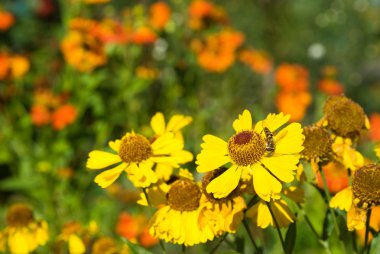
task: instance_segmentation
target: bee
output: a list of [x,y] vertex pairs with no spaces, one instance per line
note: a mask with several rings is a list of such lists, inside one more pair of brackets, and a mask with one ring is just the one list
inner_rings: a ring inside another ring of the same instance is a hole
[[275,149],[275,144],[272,132],[266,127],[263,127],[263,130],[265,134],[266,138],[266,144],[265,149],[267,153],[268,151],[268,155],[272,155],[274,153]]

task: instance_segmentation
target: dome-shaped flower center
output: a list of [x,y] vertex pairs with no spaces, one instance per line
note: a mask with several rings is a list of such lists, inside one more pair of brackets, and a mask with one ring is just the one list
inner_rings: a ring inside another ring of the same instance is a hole
[[316,126],[306,126],[303,130],[305,137],[304,144],[303,142],[304,149],[301,153],[302,157],[309,161],[313,160],[317,162],[326,162],[331,161],[333,153],[332,148],[332,141],[328,132],[324,129],[320,127]]
[[380,205],[380,165],[374,164],[370,164],[360,168],[356,170],[353,178],[352,187],[353,193],[356,200],[355,203],[360,207],[366,208],[373,205],[375,206]]
[[179,179],[173,183],[167,195],[168,203],[171,208],[175,210],[182,211],[192,211],[196,210],[199,206],[199,202],[201,197],[201,193],[200,189],[197,184],[196,184],[190,180],[186,179]]
[[27,206],[22,204],[15,204],[10,207],[8,211],[6,219],[7,221],[8,226],[13,227],[23,227],[28,226],[29,223],[34,221],[33,213],[31,209]]
[[128,134],[122,138],[119,150],[119,155],[122,160],[127,163],[134,162],[138,163],[143,161],[147,159],[152,156],[152,149],[150,143],[147,138],[141,135],[132,133],[133,134]]
[[350,138],[358,136],[365,125],[365,115],[364,111],[361,106],[346,97],[342,96],[333,96],[326,101],[324,108],[324,112],[330,129],[339,136]]
[[252,130],[250,131],[243,131],[238,133],[231,137],[228,141],[228,151],[231,158],[237,165],[242,166],[246,166],[254,164],[260,160],[264,156],[265,152],[265,141],[261,135]]

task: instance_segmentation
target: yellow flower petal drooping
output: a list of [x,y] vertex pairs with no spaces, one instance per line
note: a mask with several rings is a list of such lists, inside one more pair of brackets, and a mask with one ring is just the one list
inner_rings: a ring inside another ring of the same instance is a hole
[[265,120],[259,121],[253,128],[251,113],[247,110],[245,110],[233,123],[236,134],[229,138],[228,142],[209,134],[204,136],[200,154],[198,154],[196,163],[198,172],[209,172],[230,163],[229,168],[223,173],[210,182],[206,189],[208,193],[213,193],[215,198],[222,198],[227,196],[237,187],[241,179],[251,175],[253,179],[253,186],[256,192],[263,200],[268,201],[272,198],[276,198],[281,191],[283,182],[289,183],[293,181],[296,173],[304,139],[300,123],[292,123],[281,129],[289,119],[290,115],[278,114],[269,114]]
[[333,150],[336,155],[336,159],[346,167],[353,171],[362,166],[363,166],[364,162],[364,158],[361,154],[361,153],[355,150],[352,145],[353,145],[351,140],[349,139],[344,139],[340,137],[336,137],[333,144],[332,145]]
[[330,201],[330,207],[334,208],[338,208],[338,209],[347,211],[348,212],[351,208],[353,200],[352,188],[350,187],[348,187],[337,193]]
[[120,176],[122,172],[126,172],[130,181],[137,187],[147,187],[161,179],[168,180],[172,172],[173,168],[177,168],[182,164],[191,161],[193,157],[190,152],[183,150],[184,146],[183,140],[178,137],[181,128],[188,124],[192,120],[187,117],[176,115],[172,119],[166,128],[162,113],[157,113],[151,120],[152,127],[156,135],[150,140],[143,136],[132,131],[125,134],[122,139],[109,142],[109,145],[113,152],[107,152],[95,150],[89,153],[89,157],[87,161],[87,168],[96,170],[105,168],[109,168],[96,176],[95,182],[104,189],[109,186]]
[[9,209],[7,215],[7,226],[0,234],[0,251],[3,250],[4,251],[7,249],[10,253],[15,254],[26,253],[24,254],[30,253],[34,251],[40,246],[45,245],[49,238],[48,227],[46,221],[38,221],[34,218],[32,209],[24,204],[13,204]]

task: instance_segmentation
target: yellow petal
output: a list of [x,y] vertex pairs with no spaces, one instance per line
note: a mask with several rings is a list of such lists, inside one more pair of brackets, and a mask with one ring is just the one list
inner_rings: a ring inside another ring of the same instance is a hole
[[202,150],[200,154],[198,154],[196,164],[198,165],[197,170],[199,172],[207,172],[218,168],[222,166],[231,161],[227,154],[228,154],[227,149],[227,143],[223,140],[215,136],[211,135],[206,135],[203,137],[204,143],[201,144]]
[[155,173],[152,169],[154,164],[150,161],[146,161],[139,164],[139,165],[135,164],[130,166],[127,170],[128,174],[128,177],[135,187],[140,187],[144,188],[149,186],[153,183],[156,183],[158,179],[157,180],[157,176]]
[[218,153],[222,155],[227,155],[228,153],[227,142],[226,142],[222,139],[212,135],[208,134],[208,135],[203,136],[203,141],[204,141],[201,145],[202,150],[209,150],[207,151]]
[[375,152],[378,158],[380,158],[380,144],[378,144],[375,148]]
[[179,115],[175,115],[173,116],[172,116],[168,123],[167,127],[167,131],[171,131],[176,132],[191,123],[192,119],[190,116]]
[[34,239],[34,237],[32,233],[26,228],[20,228],[15,230],[16,231],[11,234],[9,234],[8,239],[8,244],[10,251],[12,254],[23,253],[27,254],[36,249],[37,245]]
[[273,219],[269,209],[265,202],[261,201],[260,201],[258,205],[257,218],[257,225],[262,228],[267,228],[269,225],[273,225]]
[[277,131],[276,130],[286,123],[290,119],[290,115],[284,115],[282,112],[278,114],[269,114],[266,119],[258,122],[257,123],[255,126],[254,130],[259,133],[262,133],[263,129],[263,127],[267,127],[271,132]]
[[108,143],[111,148],[112,149],[116,152],[118,153],[119,152],[119,148],[121,143],[121,140],[118,139],[114,141],[111,141]]
[[70,254],[81,254],[85,252],[85,247],[83,242],[77,235],[73,234],[71,234],[68,241],[69,246],[69,250]]
[[252,117],[250,111],[249,112],[246,108],[241,115],[240,113],[237,119],[233,122],[233,127],[236,132],[240,132],[244,130],[251,130],[252,128]]
[[253,175],[253,184],[255,192],[257,193],[260,198],[264,200],[269,202],[271,197],[277,197],[278,195],[281,191],[282,187],[282,183],[274,177],[264,168],[258,163],[257,163],[252,167]]
[[157,112],[151,119],[151,127],[157,136],[158,135],[162,135],[165,131],[165,121],[164,116],[161,112]]
[[179,140],[175,139],[173,133],[165,133],[157,138],[151,145],[153,151],[153,155],[164,155],[169,154],[182,149],[183,145],[183,143]]
[[[277,200],[270,203],[271,207],[272,210],[278,224],[278,227],[285,227],[289,226],[289,224],[294,222],[295,217],[291,211],[290,210],[287,204],[284,200]],[[275,225],[275,223],[272,224]]]
[[117,163],[121,162],[121,158],[117,155],[107,152],[95,150],[89,153],[89,157],[87,161],[86,167],[90,169],[101,169]]
[[107,170],[106,170],[98,175],[96,177],[94,181],[100,186],[103,188],[105,188],[112,184],[120,175],[125,168],[126,168],[126,164],[125,163],[121,163],[121,164],[111,169]]
[[347,226],[349,231],[357,230],[361,230],[365,228],[366,217],[366,210],[365,210],[358,208],[357,208],[353,205],[347,214]]
[[264,157],[261,161],[269,171],[283,182],[292,182],[294,178],[295,172],[297,168],[297,164],[299,161],[299,156],[297,155],[282,155],[278,156]]
[[291,123],[291,124],[287,126],[283,129],[277,134],[275,136],[275,145],[276,143],[275,153],[284,154],[289,154],[298,153],[302,151],[303,150],[303,146],[302,146],[305,138],[303,134],[302,133],[302,129],[301,124],[297,123]]
[[225,197],[231,193],[237,186],[239,182],[242,171],[242,168],[237,166],[238,165],[233,165],[227,170],[219,176],[217,177],[209,183],[206,189],[207,192],[212,193],[215,198],[221,198]]
[[335,208],[337,208],[341,210],[349,211],[351,208],[353,200],[353,195],[351,187],[348,187],[337,193],[330,201],[330,207]]

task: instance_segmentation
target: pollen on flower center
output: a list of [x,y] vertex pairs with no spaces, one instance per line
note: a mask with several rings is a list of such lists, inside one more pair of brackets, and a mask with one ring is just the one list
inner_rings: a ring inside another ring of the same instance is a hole
[[7,221],[8,226],[13,227],[20,227],[27,226],[30,222],[34,221],[33,213],[31,209],[27,206],[22,204],[16,204],[12,206],[9,208],[6,219]]
[[175,210],[182,211],[192,211],[196,210],[199,206],[200,199],[201,197],[201,193],[200,189],[197,184],[187,179],[181,179],[174,182],[171,187],[168,193],[168,202],[170,207]]
[[355,172],[352,183],[352,190],[355,198],[354,202],[360,207],[366,208],[373,205],[375,206],[380,205],[380,165],[374,164],[370,164],[357,169]]
[[143,161],[147,159],[152,156],[152,149],[150,143],[147,138],[141,135],[132,133],[134,134],[128,134],[122,138],[119,151],[119,155],[122,160],[127,163],[134,162],[138,163]]
[[265,141],[259,133],[252,131],[243,131],[238,133],[231,137],[228,141],[228,151],[231,158],[237,165],[244,166],[251,165],[257,162],[264,156],[265,152]]

